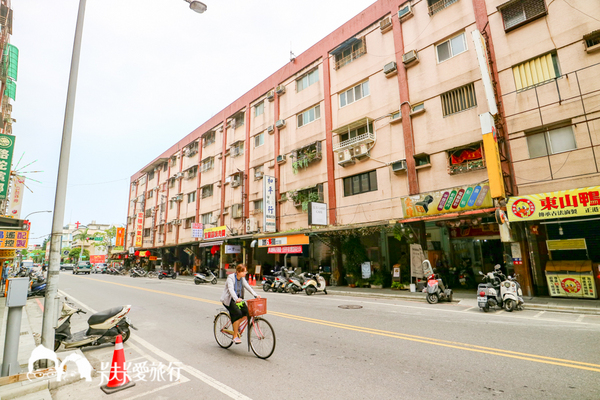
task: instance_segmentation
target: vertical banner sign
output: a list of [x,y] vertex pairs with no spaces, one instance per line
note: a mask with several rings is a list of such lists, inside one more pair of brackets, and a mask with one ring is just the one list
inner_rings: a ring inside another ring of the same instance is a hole
[[490,113],[479,114],[483,138],[483,142],[486,164],[486,168],[488,173],[490,189],[490,194],[492,198],[505,198],[505,191],[503,175],[500,158],[497,140],[497,133],[493,117]]
[[124,242],[125,228],[117,228],[116,233],[116,241],[115,246],[120,247],[124,246]]
[[10,197],[7,215],[14,218],[20,218],[21,207],[23,199],[24,187],[25,177],[15,175],[12,178],[13,182]]
[[264,204],[263,221],[263,226],[264,232],[276,232],[276,207],[275,184],[275,178],[271,176],[264,176],[263,181],[263,200]]
[[135,246],[137,247],[141,247],[142,245],[142,237],[143,229],[144,217],[144,213],[140,211],[137,215],[136,221],[135,238]]
[[8,188],[10,181],[10,173],[15,141],[15,137],[10,135],[0,134],[0,199],[6,199],[7,197]]

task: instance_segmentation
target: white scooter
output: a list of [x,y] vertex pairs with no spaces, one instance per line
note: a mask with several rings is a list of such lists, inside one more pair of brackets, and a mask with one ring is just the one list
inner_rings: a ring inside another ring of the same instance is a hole
[[209,269],[205,269],[203,273],[194,273],[194,282],[197,286],[198,285],[202,283],[208,283],[217,284],[217,279],[213,272]]
[[73,315],[81,313],[86,314],[86,312],[64,301],[62,311],[55,330],[55,338],[54,351],[57,351],[62,343],[66,349],[77,348],[94,345],[98,345],[106,343],[114,343],[118,334],[122,335],[123,342],[127,341],[130,336],[130,328],[138,330],[131,323],[127,315],[131,308],[130,305],[112,308],[92,315],[88,320],[89,328],[72,334],[70,330],[70,320]]
[[511,312],[516,309],[519,310],[523,310],[523,294],[520,285],[517,280],[517,276],[513,277],[509,276],[506,280],[501,283],[500,287],[500,291],[503,302],[503,306],[506,311]]
[[306,276],[307,278],[302,286],[302,290],[303,289],[307,295],[311,295],[316,292],[321,291],[327,294],[326,286],[326,282],[324,278],[320,274],[321,269],[319,269],[319,273],[313,274],[307,273]]

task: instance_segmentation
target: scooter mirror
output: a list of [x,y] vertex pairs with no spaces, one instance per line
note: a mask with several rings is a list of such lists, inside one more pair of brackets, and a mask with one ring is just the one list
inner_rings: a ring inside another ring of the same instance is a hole
[[481,275],[483,275],[485,274],[481,271],[479,271],[480,276]]

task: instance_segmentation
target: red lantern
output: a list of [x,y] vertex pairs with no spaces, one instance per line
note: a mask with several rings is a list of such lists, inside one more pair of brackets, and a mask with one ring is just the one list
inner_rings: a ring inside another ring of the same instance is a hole
[[219,245],[215,245],[213,246],[212,246],[211,250],[211,254],[213,255],[217,253],[220,249],[220,246]]
[[128,255],[125,255],[125,259],[128,259]]
[[137,256],[141,255],[140,254],[140,252],[139,251],[135,251],[134,255]]
[[151,255],[150,251],[146,251],[145,254],[145,256],[149,257]]

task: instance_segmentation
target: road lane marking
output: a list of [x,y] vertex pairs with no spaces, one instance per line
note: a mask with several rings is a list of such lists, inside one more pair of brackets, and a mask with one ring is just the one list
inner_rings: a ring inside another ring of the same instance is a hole
[[545,311],[540,311],[540,312],[533,316],[533,318],[538,318],[547,312]]
[[478,307],[474,306],[471,306],[473,307],[470,307],[466,309],[461,311],[462,312],[467,312]]
[[[272,311],[268,314],[275,316],[342,329],[411,341],[469,351],[529,361],[573,368],[587,370],[595,372],[600,372],[600,365],[570,360],[549,357],[481,346],[432,338],[417,336],[370,328],[357,326],[305,317]],[[139,287],[89,278],[77,277],[81,279],[88,279],[97,281],[145,291],[168,295],[206,303],[222,305],[221,301],[214,301],[201,298]]]
[[[131,336],[130,340],[134,341],[146,348],[161,358],[174,364],[177,363],[180,365],[180,369],[185,371],[212,387],[231,398],[237,400],[252,400],[252,399],[198,370],[190,366],[184,364],[180,361],[137,336]],[[69,295],[68,297],[93,313],[98,313],[93,309],[82,302]],[[139,354],[145,355],[142,351],[133,344],[128,345],[137,350]],[[151,361],[155,362],[152,357],[146,354],[145,356]],[[59,290],[59,292],[65,296],[67,296],[66,292]],[[167,292],[161,292],[165,294],[170,294]],[[132,397],[137,398],[138,396]]]
[[575,322],[580,322],[584,319],[585,315],[584,314],[580,314],[578,318],[577,318]]

